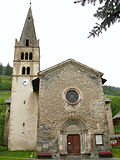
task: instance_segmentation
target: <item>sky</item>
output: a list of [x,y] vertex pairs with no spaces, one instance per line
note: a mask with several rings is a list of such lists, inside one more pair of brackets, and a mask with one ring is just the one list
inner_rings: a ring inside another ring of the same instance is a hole
[[[34,21],[37,38],[40,40],[40,56],[41,54],[40,63],[40,69],[43,70],[47,68],[57,64],[70,58],[74,59],[79,62],[99,71],[105,74],[104,75],[103,78],[107,79],[106,85],[112,85],[110,86],[120,87],[120,74],[119,70],[120,62],[120,28],[120,23],[117,23],[111,26],[108,30],[98,37],[94,38],[87,38],[89,35],[89,33],[97,21],[99,22],[93,15],[97,9],[98,6],[87,5],[83,7],[79,4],[74,4],[74,0],[31,0],[32,4],[31,4]],[[14,51],[15,39],[19,40],[24,24],[30,4],[30,0],[12,0],[10,1],[6,0],[0,0],[0,57],[0,61],[3,65],[7,65],[8,61],[11,66],[13,66]]]

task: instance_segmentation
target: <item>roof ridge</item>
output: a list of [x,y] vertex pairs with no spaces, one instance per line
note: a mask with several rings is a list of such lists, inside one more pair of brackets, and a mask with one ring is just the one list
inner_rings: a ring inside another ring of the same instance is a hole
[[69,59],[68,59],[62,62],[52,66],[53,67],[50,67],[44,70],[39,72],[38,74],[41,75],[43,75],[54,70],[55,70],[61,66],[64,66],[66,64],[70,64],[68,63],[79,65],[77,66],[81,66],[81,67],[86,69],[97,75],[101,76],[102,78],[103,74],[103,73],[96,70],[90,67],[88,67],[88,66],[81,63],[71,58]]

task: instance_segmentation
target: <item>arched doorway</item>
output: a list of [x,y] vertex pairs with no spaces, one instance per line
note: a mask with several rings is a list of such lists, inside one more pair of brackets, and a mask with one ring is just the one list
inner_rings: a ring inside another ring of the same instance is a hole
[[88,147],[87,144],[87,132],[85,124],[79,119],[77,118],[71,118],[67,120],[66,120],[62,127],[62,130],[60,132],[59,149],[62,155],[63,154],[74,154],[72,155],[79,154],[84,154],[86,151]]

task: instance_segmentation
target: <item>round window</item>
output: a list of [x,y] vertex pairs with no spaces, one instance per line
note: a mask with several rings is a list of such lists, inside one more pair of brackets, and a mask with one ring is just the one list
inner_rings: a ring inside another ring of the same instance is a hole
[[72,104],[77,104],[78,103],[80,99],[80,95],[78,91],[77,90],[72,88],[72,89],[67,90],[65,93],[65,98],[67,102],[67,103]]

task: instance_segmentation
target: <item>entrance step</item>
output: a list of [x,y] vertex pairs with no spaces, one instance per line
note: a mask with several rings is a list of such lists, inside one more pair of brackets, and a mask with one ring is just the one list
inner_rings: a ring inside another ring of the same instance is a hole
[[80,159],[85,160],[90,159],[90,156],[88,155],[68,155],[66,156],[61,156],[62,160],[82,160]]

